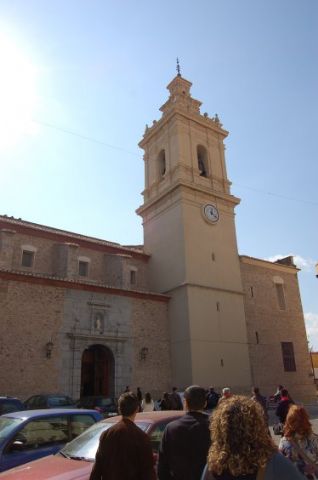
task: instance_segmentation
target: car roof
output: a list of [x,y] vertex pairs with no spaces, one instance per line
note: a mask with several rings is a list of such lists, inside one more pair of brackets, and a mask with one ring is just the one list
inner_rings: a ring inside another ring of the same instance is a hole
[[17,401],[17,400],[21,402],[21,400],[16,397],[6,396],[0,396],[0,400],[12,400]]
[[[136,417],[134,421],[135,423],[142,422],[148,423],[150,424],[158,422],[158,421],[168,419],[172,417],[177,418],[182,416],[187,412],[178,410],[172,411],[159,411],[145,412],[137,413]],[[122,417],[119,415],[107,418],[100,423],[115,423],[121,420]]]
[[71,398],[70,395],[57,393],[40,393],[38,394],[34,394],[27,398],[39,397],[37,396],[44,397],[64,397]]
[[84,409],[68,408],[51,408],[49,409],[41,409],[27,410],[7,413],[1,416],[9,418],[17,418],[24,419],[35,418],[49,415],[52,416],[56,415],[57,416],[63,414],[77,414],[82,415],[86,413],[93,413],[98,415],[98,412],[95,410]]

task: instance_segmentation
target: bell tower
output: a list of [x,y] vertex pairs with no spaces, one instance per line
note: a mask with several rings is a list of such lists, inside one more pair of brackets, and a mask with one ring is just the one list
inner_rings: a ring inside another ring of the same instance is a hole
[[178,74],[168,85],[170,96],[161,109],[162,115],[159,121],[154,121],[151,127],[147,127],[139,145],[144,151],[145,175],[144,204],[136,211],[143,219],[145,251],[151,255],[149,267],[151,289],[171,296],[169,311],[173,381],[180,388],[193,384],[223,386],[228,385],[244,390],[250,387],[251,381],[242,285],[234,218],[234,208],[241,201],[230,193],[230,183],[227,177],[224,153],[224,140],[229,133],[223,129],[217,114],[212,119],[206,114],[200,115],[201,102],[193,98],[190,93],[191,83],[182,77],[178,69]]

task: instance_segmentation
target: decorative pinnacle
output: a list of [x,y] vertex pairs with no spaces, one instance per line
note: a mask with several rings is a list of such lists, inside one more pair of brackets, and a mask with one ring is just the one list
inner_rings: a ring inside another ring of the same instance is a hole
[[180,77],[181,77],[181,73],[179,61],[178,56],[176,60],[176,64],[177,76]]

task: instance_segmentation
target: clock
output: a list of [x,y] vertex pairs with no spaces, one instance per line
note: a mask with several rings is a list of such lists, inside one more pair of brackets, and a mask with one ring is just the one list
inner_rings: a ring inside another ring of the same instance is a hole
[[203,212],[204,218],[210,222],[215,223],[219,220],[219,213],[217,207],[211,204],[206,204],[203,208]]

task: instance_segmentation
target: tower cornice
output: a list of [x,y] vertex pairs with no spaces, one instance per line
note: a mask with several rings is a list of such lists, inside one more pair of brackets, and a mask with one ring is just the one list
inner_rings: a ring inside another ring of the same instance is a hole
[[176,107],[166,115],[165,115],[159,120],[154,122],[151,127],[146,126],[146,129],[143,138],[139,143],[139,147],[143,149],[150,140],[154,136],[168,123],[170,122],[173,117],[177,117],[179,116],[196,123],[204,128],[208,128],[213,131],[219,134],[223,139],[227,137],[229,133],[228,131],[222,128],[222,124],[218,121],[217,117],[210,118],[207,114],[203,114],[205,115],[189,113],[180,108]]
[[205,195],[212,196],[217,199],[219,199],[228,203],[235,206],[240,203],[240,198],[218,191],[212,190],[209,188],[188,182],[179,180],[179,181],[174,183],[154,197],[146,202],[137,209],[136,213],[141,216],[149,209],[166,197],[175,191],[181,188],[187,189],[193,191],[199,192]]

